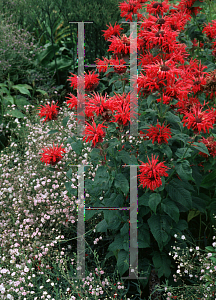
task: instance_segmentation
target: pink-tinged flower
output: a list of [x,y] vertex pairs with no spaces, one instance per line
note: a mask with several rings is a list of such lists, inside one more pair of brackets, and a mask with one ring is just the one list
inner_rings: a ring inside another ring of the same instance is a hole
[[58,112],[57,108],[59,108],[59,106],[58,106],[52,102],[51,106],[50,104],[49,106],[48,102],[46,106],[42,106],[42,104],[40,108],[39,107],[40,112],[38,114],[40,115],[40,119],[41,118],[45,116],[45,118],[43,122],[46,122],[52,120],[56,120],[57,118]]
[[[168,143],[168,139],[171,138],[171,131],[168,127],[168,125],[164,127],[164,123],[162,126],[158,123],[157,124],[156,126],[152,126],[151,124],[150,128],[147,131],[146,136],[147,136],[152,140],[152,144],[154,144],[155,141],[160,144],[165,143],[169,144]],[[156,121],[158,122],[158,120]]]
[[83,136],[83,141],[87,138],[86,142],[91,141],[92,141],[92,147],[93,147],[98,143],[102,142],[104,137],[106,133],[101,129],[104,128],[108,128],[108,127],[103,125],[103,122],[102,124],[98,124],[98,126],[96,126],[96,124],[94,120],[92,125],[87,122],[86,121],[87,126],[84,131],[83,134],[85,134],[84,138]]
[[116,26],[116,22],[113,28],[111,24],[109,25],[111,26],[105,25],[109,28],[106,30],[102,30],[104,33],[105,40],[108,40],[110,37],[115,36],[120,36],[120,31],[124,29],[122,28],[121,28],[119,24],[117,25]]
[[[73,89],[77,89],[77,85],[80,88],[82,88],[82,78],[84,81],[85,90],[89,92],[93,91],[97,86],[98,86],[99,82],[98,74],[95,74],[95,71],[92,72],[92,74],[89,70],[89,74],[85,74],[85,77],[83,77],[83,75],[80,77],[75,74],[71,73],[72,76],[73,74],[73,77],[69,77],[68,81],[70,81],[71,85],[72,88],[73,86]],[[79,84],[78,82],[79,79]]]
[[[209,136],[207,139],[203,137],[202,136],[202,140],[199,142],[201,142],[206,145],[207,148],[209,152],[210,156],[211,156],[215,157],[216,155],[216,141],[214,137],[213,136]],[[202,152],[199,152],[199,156],[200,155],[204,157],[207,158],[210,157],[206,154]]]
[[62,144],[59,148],[58,145],[58,143],[56,147],[55,147],[53,142],[53,147],[45,148],[43,148],[44,152],[42,153],[38,153],[42,155],[41,161],[45,163],[46,165],[48,164],[55,165],[63,158],[62,153],[64,153],[66,152],[64,148],[62,148]]
[[169,175],[164,171],[167,171],[168,167],[164,165],[164,162],[162,162],[158,163],[158,156],[155,160],[155,155],[154,158],[152,153],[152,160],[150,161],[149,157],[148,159],[149,163],[143,163],[141,160],[142,164],[143,165],[139,166],[139,167],[141,174],[138,175],[140,183],[140,187],[142,184],[144,189],[146,187],[153,191],[162,185],[161,177],[163,176],[167,177]]
[[213,128],[213,126],[215,122],[215,112],[213,109],[209,109],[205,111],[202,111],[203,107],[202,108],[200,104],[199,106],[194,106],[191,110],[191,112],[186,112],[184,117],[183,118],[182,122],[184,123],[183,126],[185,127],[187,123],[187,127],[189,130],[192,126],[192,128],[194,131],[194,133],[200,133],[202,130],[205,134],[207,129],[208,133],[210,128],[214,129]]

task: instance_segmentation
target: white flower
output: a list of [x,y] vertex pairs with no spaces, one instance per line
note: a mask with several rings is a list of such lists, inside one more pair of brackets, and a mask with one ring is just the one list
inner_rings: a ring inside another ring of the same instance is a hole
[[185,240],[185,236],[183,234],[181,237],[182,240]]

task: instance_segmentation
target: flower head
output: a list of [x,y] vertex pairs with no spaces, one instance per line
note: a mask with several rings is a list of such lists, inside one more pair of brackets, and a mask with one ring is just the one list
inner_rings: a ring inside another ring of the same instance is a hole
[[46,122],[52,120],[56,120],[57,118],[58,110],[56,109],[60,107],[58,106],[52,102],[51,106],[50,104],[49,106],[48,102],[46,106],[42,106],[42,104],[40,108],[39,107],[40,112],[38,114],[40,115],[40,119],[41,118],[45,116],[45,118],[43,122]]
[[138,175],[140,181],[140,185],[144,185],[143,186],[144,189],[147,185],[147,189],[148,188],[153,191],[162,185],[161,176],[166,176],[167,178],[168,174],[164,171],[167,171],[168,167],[164,165],[164,162],[162,162],[158,163],[158,156],[155,160],[155,155],[154,157],[152,153],[152,160],[150,161],[149,157],[148,159],[149,163],[143,163],[141,160],[142,164],[143,165],[139,166],[139,167],[141,174]]
[[158,122],[156,126],[151,126],[147,131],[146,135],[152,140],[152,145],[155,141],[160,144],[164,143],[168,143],[168,139],[171,138],[171,131],[166,125],[165,128],[163,123],[162,127]]
[[85,90],[90,92],[92,91],[98,86],[99,82],[98,74],[95,74],[95,71],[92,72],[92,74],[89,70],[89,74],[85,74],[85,77],[81,76],[77,76],[77,75],[72,73],[70,74],[74,76],[73,77],[69,77],[68,81],[72,82],[71,83],[71,87],[73,87],[73,89],[77,89],[77,87],[82,88],[82,81],[86,82],[85,83]]
[[111,24],[109,25],[111,26],[105,25],[109,28],[106,30],[102,30],[104,33],[105,40],[107,40],[111,37],[114,36],[118,36],[120,35],[120,31],[124,29],[122,28],[121,28],[119,24],[117,25],[116,26],[116,22],[113,28]]
[[203,107],[200,106],[202,105],[197,105],[199,106],[194,106],[191,111],[192,112],[186,112],[184,117],[183,118],[182,122],[184,123],[183,126],[185,127],[187,122],[187,127],[189,130],[192,126],[192,128],[195,132],[195,133],[203,131],[205,133],[206,133],[206,129],[209,133],[209,128],[213,128],[213,126],[215,122],[215,112],[213,109],[209,109],[205,111],[202,111]]
[[41,162],[45,162],[46,166],[48,164],[55,165],[63,158],[62,153],[62,152],[65,153],[65,149],[61,147],[63,146],[58,147],[58,143],[56,147],[55,148],[54,144],[53,142],[53,147],[45,148],[43,148],[44,152],[38,154],[42,154]]
[[102,124],[98,124],[98,126],[96,126],[96,124],[94,120],[92,125],[87,122],[86,121],[87,127],[86,126],[85,131],[83,133],[86,135],[83,137],[83,141],[87,138],[86,142],[93,140],[92,141],[92,145],[93,147],[98,143],[103,141],[103,137],[105,136],[105,132],[101,129],[104,128],[108,128],[108,127],[103,125],[103,122]]

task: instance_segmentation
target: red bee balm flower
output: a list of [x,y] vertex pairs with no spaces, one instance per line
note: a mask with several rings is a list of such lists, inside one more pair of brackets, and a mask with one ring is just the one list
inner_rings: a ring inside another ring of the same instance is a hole
[[104,128],[108,128],[108,127],[103,125],[103,122],[102,124],[98,124],[97,128],[96,125],[95,121],[93,121],[93,126],[89,124],[88,125],[88,122],[85,123],[89,126],[86,127],[84,132],[82,132],[86,135],[83,137],[83,141],[87,138],[86,142],[89,142],[87,141],[92,140],[92,145],[93,147],[97,144],[96,143],[104,141],[103,140],[104,135],[105,137],[105,132],[101,129]]
[[164,143],[168,143],[168,139],[171,138],[171,131],[166,125],[165,128],[163,123],[162,127],[158,122],[155,128],[152,124],[148,130],[146,135],[152,140],[152,144],[154,144],[155,141],[160,144]]
[[55,165],[63,158],[62,153],[63,151],[65,154],[65,150],[61,145],[58,149],[58,143],[56,147],[54,146],[54,142],[53,145],[53,149],[52,147],[48,148],[43,148],[44,152],[38,154],[42,154],[41,162],[45,162],[46,166],[48,164]]
[[[85,90],[90,92],[92,91],[98,86],[99,82],[98,74],[97,73],[96,75],[94,70],[92,74],[91,73],[89,70],[89,74],[85,74],[85,77],[83,79],[84,80],[85,84]],[[73,89],[77,89],[78,82],[78,76],[76,74],[70,73],[75,77],[69,77],[68,81],[72,82],[71,83],[71,87],[73,87]],[[81,80],[79,82],[79,87],[82,87]],[[79,80],[80,79],[82,79],[83,75],[81,78],[79,76]]]
[[60,107],[56,105],[52,103],[53,104],[49,105],[48,102],[46,106],[42,106],[42,104],[40,108],[39,107],[40,112],[38,114],[40,115],[40,119],[41,118],[45,116],[45,118],[43,122],[46,122],[52,120],[56,120],[57,118],[58,110],[56,109]]
[[119,26],[121,25],[116,25],[116,22],[113,28],[111,24],[109,25],[111,26],[105,25],[109,28],[106,30],[102,30],[104,33],[105,40],[109,39],[112,36],[118,36],[120,35],[120,31],[124,29]]
[[205,133],[206,133],[206,129],[209,133],[209,128],[212,128],[213,130],[213,126],[215,122],[215,114],[214,110],[209,109],[205,111],[202,111],[203,107],[199,106],[194,106],[191,112],[186,112],[184,117],[183,118],[182,122],[184,123],[183,126],[186,126],[186,122],[187,124],[188,122],[187,127],[189,130],[192,126],[192,128],[196,134],[197,133],[202,131]]
[[152,161],[148,158],[149,163],[143,163],[141,160],[142,164],[143,165],[139,166],[141,174],[139,175],[138,176],[140,181],[140,185],[144,185],[143,186],[144,189],[147,185],[147,189],[148,188],[153,191],[162,185],[161,176],[166,176],[167,178],[168,174],[164,171],[167,171],[168,167],[164,165],[164,162],[161,162],[157,164],[158,160],[158,156],[155,160],[155,155],[154,158],[152,153]]
[[[216,141],[213,136],[209,136],[207,139],[203,137],[202,136],[202,140],[200,142],[204,143],[208,149],[210,155],[214,157],[216,156]],[[202,157],[208,158],[208,155],[204,153],[200,152],[199,151],[199,155],[204,156]]]

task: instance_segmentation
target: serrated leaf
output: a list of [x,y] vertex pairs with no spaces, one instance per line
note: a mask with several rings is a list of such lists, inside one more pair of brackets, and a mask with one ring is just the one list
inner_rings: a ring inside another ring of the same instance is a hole
[[156,214],[156,210],[158,205],[161,201],[161,196],[158,194],[154,193],[150,195],[149,200],[148,202],[149,206],[154,213]]
[[193,177],[192,176],[192,169],[191,169],[189,161],[185,160],[184,161],[177,163],[179,162],[175,163],[174,162],[175,168],[180,178],[184,180],[189,180],[187,181],[191,180],[194,181]]
[[199,150],[199,151],[208,155],[210,155],[208,149],[204,143],[201,142],[197,143],[195,142],[191,145],[195,147],[195,149]]
[[102,221],[98,223],[95,229],[97,232],[107,232],[108,225],[105,220],[104,218]]
[[117,263],[117,267],[119,271],[121,277],[129,268],[129,252],[128,252],[124,250],[120,250],[118,254]]
[[165,188],[167,191],[172,200],[179,203],[189,210],[192,208],[192,200],[190,192],[183,187],[182,188],[181,182],[180,180],[174,179],[169,182],[169,183]]
[[147,221],[152,234],[157,242],[160,250],[162,250],[164,245],[168,242],[169,236],[167,231],[169,230],[169,225],[165,217],[160,215],[155,215],[153,214]]
[[161,204],[161,206],[164,212],[168,214],[176,223],[179,221],[179,214],[180,216],[179,210],[175,203],[172,201],[168,199],[165,199]]
[[153,252],[153,262],[155,267],[158,271],[158,276],[159,278],[163,276],[163,275],[167,277],[168,278],[170,276],[171,272],[170,265],[171,267],[171,261],[165,253],[161,253],[157,251],[158,252],[154,251],[156,252]]
[[191,157],[191,154],[192,150],[188,148],[179,148],[175,153],[176,156],[180,158],[186,158]]
[[206,176],[204,178],[201,183],[201,187],[207,188],[211,188],[210,187],[215,185],[216,181],[216,170],[213,171]]
[[128,181],[125,176],[121,173],[120,173],[116,175],[115,182],[114,184],[116,188],[120,188],[121,191],[126,195],[128,194],[129,190],[129,185]]

